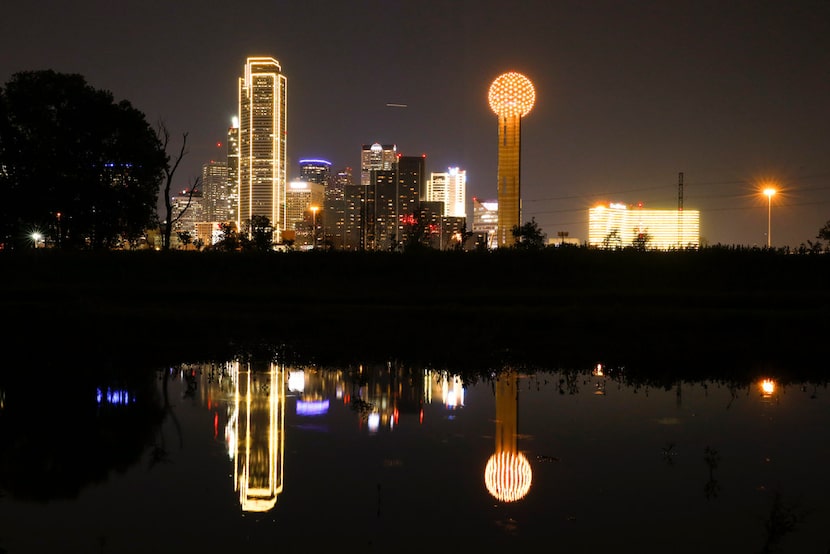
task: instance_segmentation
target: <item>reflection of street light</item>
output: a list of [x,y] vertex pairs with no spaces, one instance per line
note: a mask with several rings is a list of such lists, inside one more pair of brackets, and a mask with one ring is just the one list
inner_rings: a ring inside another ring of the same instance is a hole
[[776,193],[776,189],[770,187],[763,190],[763,194],[767,196],[768,200],[768,234],[767,232],[768,241],[767,246],[771,248],[771,199]]
[[312,248],[316,250],[316,234],[317,236],[316,227],[316,214],[319,209],[319,206],[313,205],[308,208],[311,210],[313,218],[312,231],[313,232],[312,239]]

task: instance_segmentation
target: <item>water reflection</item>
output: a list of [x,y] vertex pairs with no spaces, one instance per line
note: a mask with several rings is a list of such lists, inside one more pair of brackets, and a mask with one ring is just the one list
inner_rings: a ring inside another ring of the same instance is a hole
[[267,367],[258,367],[250,362],[233,361],[229,365],[231,382],[233,387],[232,410],[226,428],[226,437],[229,453],[234,461],[234,483],[239,495],[240,504],[243,511],[260,512],[271,510],[276,503],[277,497],[283,490],[285,430],[285,369],[283,365],[272,361],[267,363]]
[[[830,423],[825,384],[794,382],[765,374],[745,381],[633,380],[626,373],[600,364],[577,370],[527,372],[508,369],[470,376],[397,363],[328,367],[243,357],[236,360],[182,365],[128,381],[120,378],[57,384],[0,382],[0,551],[94,551],[88,542],[107,535],[107,552],[147,552],[178,542],[179,550],[231,549],[245,537],[246,546],[266,548],[295,528],[299,544],[324,520],[327,534],[361,548],[383,544],[410,532],[416,522],[430,541],[450,527],[465,544],[472,536],[487,547],[500,540],[519,549],[555,535],[559,551],[606,551],[623,540],[638,552],[759,552],[765,543],[789,552],[827,546],[820,523],[830,511],[824,493],[830,485],[823,465],[830,455],[826,442],[814,440]],[[195,528],[206,521],[223,521],[208,537],[177,540],[182,527]],[[613,515],[603,520],[608,536],[593,533],[598,512]],[[147,525],[168,530],[162,539],[142,535]],[[54,548],[28,548],[34,539]],[[72,529],[69,537],[43,530]],[[689,544],[676,545],[677,537],[689,537]],[[72,424],[42,425],[43,420]]]
[[[324,419],[334,405],[346,405],[357,415],[356,424],[371,435],[383,430],[394,431],[402,414],[417,414],[419,424],[424,421],[424,405],[439,403],[451,411],[464,408],[465,390],[460,376],[432,370],[414,371],[399,363],[373,367],[358,365],[353,368],[321,369],[311,366],[289,366],[274,360],[234,360],[221,363],[183,364],[178,372],[169,371],[164,374],[165,387],[169,376],[178,376],[182,382],[182,398],[195,398],[200,390],[200,402],[213,412],[213,436],[219,439],[220,421],[224,421],[222,438],[233,466],[234,491],[238,492],[241,509],[246,512],[266,512],[273,509],[285,485],[286,398],[293,397],[294,415],[305,420],[299,427],[306,430],[328,431],[324,424],[315,422]],[[507,413],[512,410],[515,425],[515,401]]]
[[47,502],[59,499],[74,499],[87,487],[107,480],[112,473],[123,473],[140,461],[164,419],[163,404],[152,373],[131,376],[85,377],[63,374],[44,379],[40,373],[33,371],[27,374],[25,370],[14,374],[15,379],[9,379],[9,374],[0,374],[0,450],[0,498],[4,492],[17,499]]
[[518,400],[518,373],[509,369],[497,375],[495,383],[496,420],[495,439],[495,452],[489,458],[486,466],[484,479],[487,490],[497,500],[505,502],[514,502],[524,497],[530,489],[532,480],[532,471],[529,462],[523,453],[518,451],[517,444]]

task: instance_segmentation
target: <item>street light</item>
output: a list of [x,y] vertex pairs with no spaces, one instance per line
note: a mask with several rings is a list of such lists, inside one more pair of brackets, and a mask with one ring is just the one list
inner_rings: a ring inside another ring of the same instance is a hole
[[316,221],[316,215],[320,208],[319,206],[313,205],[308,208],[311,210],[313,218],[312,229],[312,249],[316,249],[316,238],[317,234]]
[[772,188],[765,188],[762,193],[767,196],[768,200],[768,221],[767,244],[768,248],[771,247],[771,199],[776,193],[776,189]]

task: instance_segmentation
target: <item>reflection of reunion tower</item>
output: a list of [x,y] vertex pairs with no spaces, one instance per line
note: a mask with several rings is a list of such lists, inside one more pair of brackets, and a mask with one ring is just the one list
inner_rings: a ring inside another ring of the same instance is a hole
[[489,493],[498,500],[504,502],[512,502],[523,498],[531,488],[532,472],[529,462],[525,456],[517,450],[518,389],[517,384],[518,378],[516,372],[507,369],[498,375],[495,386],[496,412],[495,451],[488,461],[485,470],[485,484]]
[[508,72],[498,77],[490,86],[488,98],[490,107],[499,117],[498,146],[498,225],[495,245],[499,247],[513,245],[512,228],[521,224],[520,169],[520,150],[521,120],[532,109],[535,99],[535,90],[530,80],[523,75],[515,72]]

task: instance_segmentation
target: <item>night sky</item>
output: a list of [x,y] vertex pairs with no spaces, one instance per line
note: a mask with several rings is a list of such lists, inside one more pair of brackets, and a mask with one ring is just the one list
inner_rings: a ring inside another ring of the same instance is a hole
[[[340,0],[204,2],[192,0],[162,1],[37,1],[5,3],[0,20],[0,82],[5,83],[18,71],[47,69],[84,75],[90,84],[131,102],[154,125],[162,119],[176,139],[189,132],[189,153],[177,176],[176,189],[186,188],[210,159],[224,159],[226,130],[237,107],[237,80],[249,55],[276,57],[288,79],[288,139],[289,179],[298,176],[298,159],[317,156],[331,161],[335,169],[351,166],[357,178],[362,143],[395,143],[403,155],[427,154],[427,171],[444,171],[451,165],[468,170],[468,197],[496,199],[497,122],[486,101],[489,84],[509,69],[524,73],[537,86],[536,104],[522,125],[522,177],[523,219],[534,217],[549,238],[567,230],[572,238],[587,239],[587,209],[601,200],[674,210],[678,203],[678,173],[684,173],[684,208],[701,210],[701,235],[710,244],[766,245],[768,199],[759,193],[766,179],[782,190],[772,201],[772,245],[794,247],[813,239],[830,216],[830,1],[671,0],[643,1]],[[387,103],[407,104],[406,108],[387,107]]]

